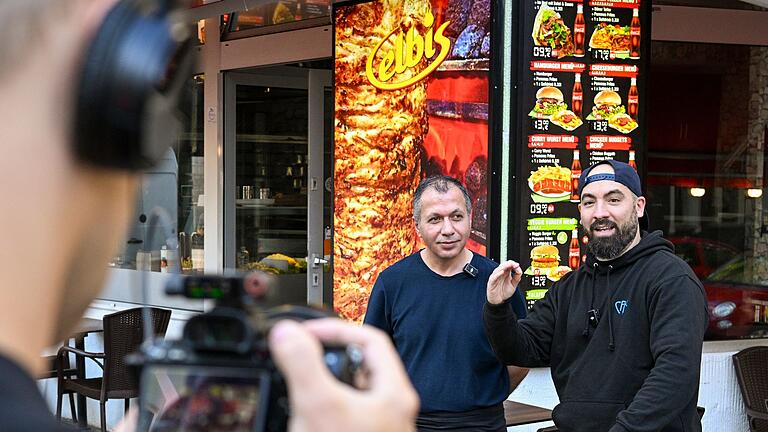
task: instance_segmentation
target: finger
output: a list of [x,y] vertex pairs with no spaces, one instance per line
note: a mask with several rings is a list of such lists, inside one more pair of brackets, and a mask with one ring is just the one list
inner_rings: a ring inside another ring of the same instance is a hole
[[272,357],[285,378],[289,391],[292,396],[305,392],[310,394],[314,391],[326,392],[334,383],[332,375],[323,362],[323,353],[321,345],[317,339],[300,324],[286,319],[276,324],[269,333],[269,343]]
[[508,272],[512,270],[515,266],[519,267],[519,263],[515,261],[511,260],[508,260],[503,262],[496,268],[506,272]]
[[136,431],[138,424],[138,410],[134,407],[135,408],[130,408],[128,412],[125,416],[116,427],[113,432],[131,432]]
[[370,373],[370,382],[372,391],[379,389],[388,388],[394,383],[410,385],[402,363],[387,335],[379,330],[369,326],[356,326],[337,319],[330,318],[306,321],[304,324],[308,331],[323,341],[344,344],[354,344],[359,346],[363,352],[365,364]]
[[519,263],[512,261],[513,264],[512,267],[511,271],[516,275],[522,275],[522,269]]
[[499,265],[490,275],[488,283],[488,288],[498,283],[500,278],[505,278],[509,274],[510,268],[510,262],[506,262]]

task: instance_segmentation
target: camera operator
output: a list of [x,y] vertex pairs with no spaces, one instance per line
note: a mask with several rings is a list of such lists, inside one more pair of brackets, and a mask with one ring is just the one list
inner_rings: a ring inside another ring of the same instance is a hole
[[[67,336],[103,285],[108,262],[123,235],[132,211],[138,180],[137,169],[120,169],[82,159],[74,149],[83,146],[74,131],[80,72],[86,53],[109,11],[119,3],[112,0],[1,0],[0,5],[0,99],[2,156],[0,160],[0,192],[6,207],[0,215],[4,246],[0,250],[0,274],[3,280],[0,300],[5,307],[0,317],[0,423],[4,431],[57,431],[63,428],[55,420],[32,378],[47,367],[39,353]],[[288,382],[294,416],[291,423],[294,431],[351,430],[360,431],[409,430],[419,403],[391,345],[383,334],[330,320],[303,324],[281,323],[270,336],[275,357]],[[363,349],[370,374],[370,388],[362,392],[332,380],[323,369],[319,339],[359,344]],[[116,146],[109,140],[97,140],[97,145]],[[89,125],[95,128],[104,126],[92,121]]]

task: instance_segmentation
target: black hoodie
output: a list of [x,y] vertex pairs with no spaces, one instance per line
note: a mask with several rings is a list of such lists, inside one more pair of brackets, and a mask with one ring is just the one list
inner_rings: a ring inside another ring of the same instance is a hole
[[[700,420],[696,411],[702,343],[708,320],[705,294],[701,284],[687,265],[673,253],[673,246],[657,232],[644,233],[638,245],[613,261],[598,261],[589,253],[585,264],[565,276],[548,291],[543,299],[537,302],[527,318],[518,321],[509,304],[493,305],[486,303],[484,313],[486,333],[497,356],[506,364],[528,367],[549,367],[561,403],[553,410],[553,419],[561,432],[685,431],[701,432]],[[595,327],[587,320],[590,309],[599,309],[599,320]]]

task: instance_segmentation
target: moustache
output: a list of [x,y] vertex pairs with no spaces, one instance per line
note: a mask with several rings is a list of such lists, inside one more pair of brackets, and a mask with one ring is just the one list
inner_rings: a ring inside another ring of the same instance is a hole
[[610,228],[611,229],[617,229],[618,225],[615,223],[609,220],[605,219],[600,219],[593,222],[590,226],[590,231],[594,231],[594,230]]

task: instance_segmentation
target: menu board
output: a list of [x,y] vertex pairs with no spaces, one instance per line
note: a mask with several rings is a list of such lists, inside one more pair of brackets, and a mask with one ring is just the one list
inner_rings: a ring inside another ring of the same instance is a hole
[[637,169],[645,148],[645,82],[648,47],[647,0],[590,1],[586,0],[554,1],[524,0],[520,57],[525,67],[520,76],[520,138],[518,196],[521,200],[518,237],[519,259],[524,270],[522,286],[529,306],[543,297],[552,284],[584,262],[588,238],[578,225],[578,182],[582,169],[602,160],[613,159],[627,162]]
[[493,115],[490,102],[493,24],[491,18],[494,5],[491,0],[375,0],[334,4],[334,186],[333,307],[342,318],[358,322],[363,321],[372,287],[381,271],[423,247],[413,220],[413,194],[420,181],[428,176],[447,175],[459,180],[466,186],[470,198],[472,227],[467,247],[478,254],[486,255],[490,241],[489,210],[489,139]]

